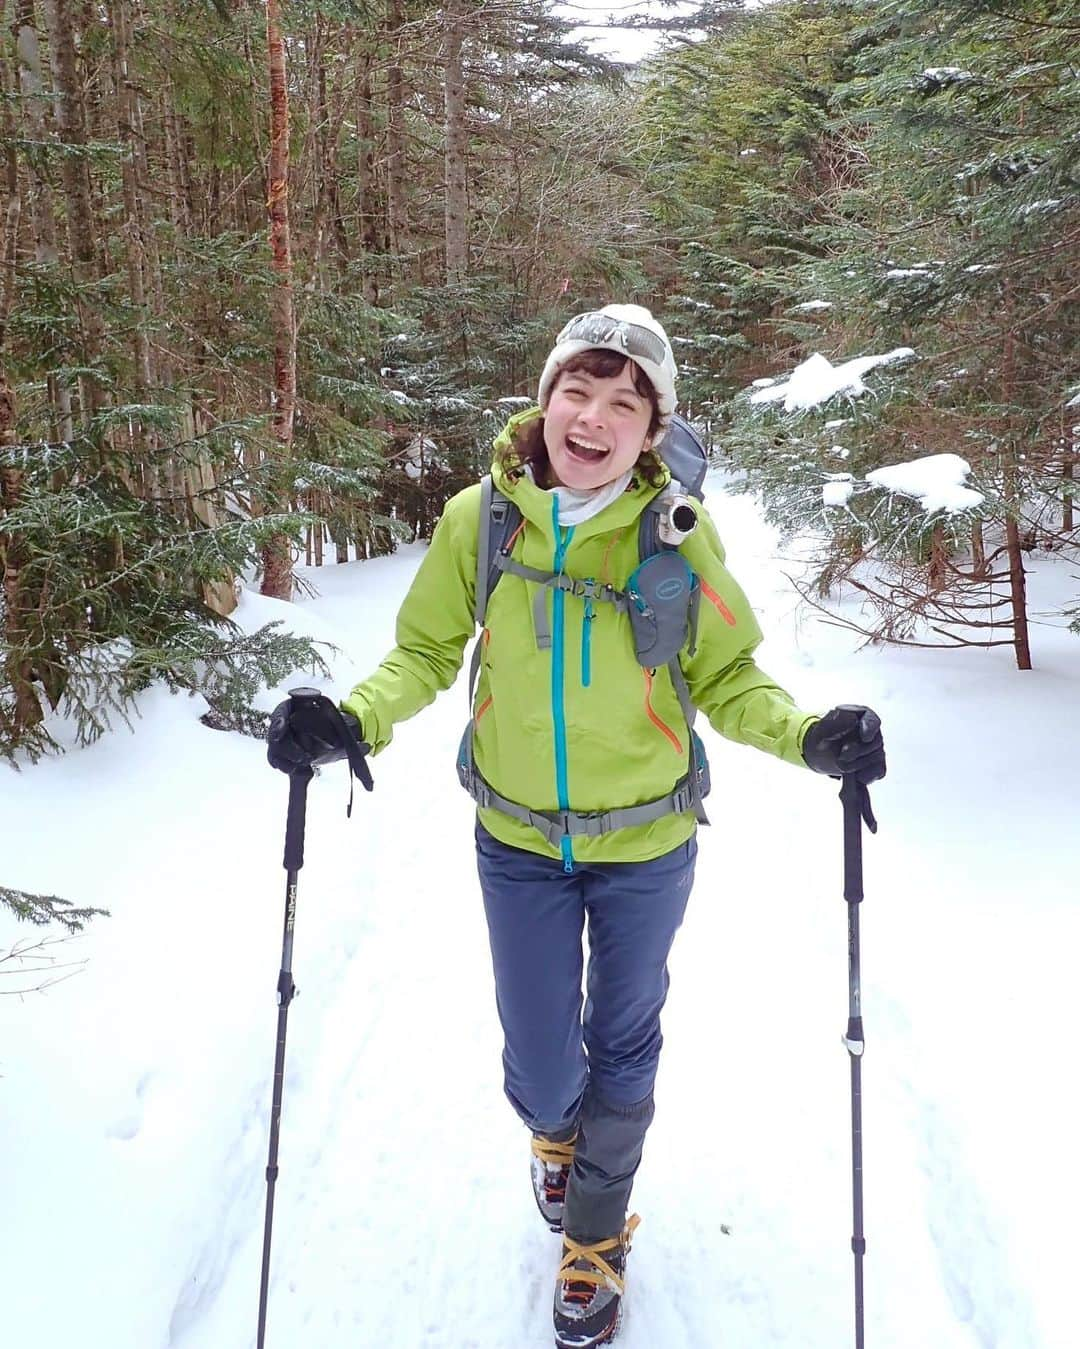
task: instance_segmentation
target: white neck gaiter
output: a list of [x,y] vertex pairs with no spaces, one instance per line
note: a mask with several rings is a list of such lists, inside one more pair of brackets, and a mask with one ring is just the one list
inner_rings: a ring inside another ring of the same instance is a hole
[[[633,476],[633,469],[629,469],[616,479],[597,488],[583,490],[562,486],[546,489],[558,498],[558,516],[560,527],[572,526],[580,524],[596,515],[625,492]],[[533,478],[532,465],[526,465],[526,471]]]

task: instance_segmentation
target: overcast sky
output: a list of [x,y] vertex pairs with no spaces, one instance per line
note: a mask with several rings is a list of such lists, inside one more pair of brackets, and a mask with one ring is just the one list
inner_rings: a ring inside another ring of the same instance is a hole
[[[583,27],[574,34],[579,37],[591,39],[592,49],[622,61],[636,61],[651,53],[658,46],[659,34],[652,32],[632,32]],[[613,5],[605,0],[575,0],[575,2],[555,5],[556,11],[572,18],[580,18],[587,23],[605,25],[609,16],[620,17],[652,13],[661,14],[665,12],[665,8],[646,0],[628,0]],[[666,13],[685,12],[694,7],[688,4],[679,6],[676,10],[666,7]]]

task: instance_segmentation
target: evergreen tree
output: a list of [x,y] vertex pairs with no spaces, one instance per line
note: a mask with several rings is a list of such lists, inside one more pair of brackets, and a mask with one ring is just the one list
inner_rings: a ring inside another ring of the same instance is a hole
[[762,367],[762,357],[787,360],[816,326],[807,310],[784,325],[779,321],[793,303],[797,285],[793,272],[801,262],[821,255],[812,230],[829,212],[855,153],[848,135],[835,126],[828,107],[834,88],[850,69],[857,21],[850,3],[780,3],[747,13],[698,44],[674,48],[649,64],[639,115],[650,176],[669,185],[661,200],[662,220],[678,249],[665,316],[678,351],[687,406],[705,424],[724,423],[726,402]]
[[[1023,555],[1032,546],[1072,546],[1071,447],[1063,411],[1076,363],[1075,279],[1069,266],[1078,202],[1071,148],[1080,129],[1080,111],[1067,59],[1069,4],[1041,4],[1021,15],[998,4],[894,0],[890,3],[828,6],[844,16],[843,54],[821,127],[832,145],[845,147],[832,185],[784,239],[774,235],[751,275],[774,302],[769,322],[775,340],[752,374],[785,372],[812,351],[840,360],[914,346],[919,362],[875,380],[875,396],[785,416],[745,395],[732,405],[735,422],[725,444],[787,529],[821,528],[829,541],[816,573],[820,588],[843,576],[864,585],[878,613],[869,635],[912,640],[922,622],[938,630],[931,640],[1012,642],[1020,668],[1029,666]],[[822,494],[842,471],[864,484],[866,472],[938,453],[965,459],[983,502],[970,512],[932,516],[867,484],[837,508],[823,509]],[[769,185],[745,193],[751,204],[770,197]],[[885,572],[869,582],[862,567],[885,563]]]

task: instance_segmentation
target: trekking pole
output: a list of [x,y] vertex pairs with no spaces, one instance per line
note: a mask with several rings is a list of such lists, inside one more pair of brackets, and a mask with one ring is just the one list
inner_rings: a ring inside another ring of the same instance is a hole
[[877,833],[877,823],[872,813],[868,789],[851,773],[843,777],[840,794],[844,817],[844,895],[848,909],[849,1018],[844,1041],[850,1057],[851,1089],[853,1205],[854,1224],[852,1242],[855,1265],[855,1349],[864,1349],[863,1300],[863,1257],[866,1247],[863,1228],[861,1060],[864,1048],[860,982],[859,905],[863,899],[862,850],[862,825],[864,821],[872,833]]
[[[278,981],[278,1019],[270,1129],[268,1163],[266,1172],[267,1188],[258,1322],[257,1349],[264,1349],[272,1227],[282,1100],[288,1008],[297,991],[292,976],[292,952],[296,905],[297,875],[303,864],[303,857],[307,788],[313,776],[312,767],[299,767],[289,774],[289,797],[283,865],[287,872],[282,958]],[[295,706],[322,696],[313,690],[299,689],[289,692]]]

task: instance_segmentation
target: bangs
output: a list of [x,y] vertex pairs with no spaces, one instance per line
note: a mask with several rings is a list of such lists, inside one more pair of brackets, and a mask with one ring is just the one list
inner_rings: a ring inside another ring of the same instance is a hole
[[653,385],[639,365],[626,355],[603,348],[591,348],[572,357],[560,370],[561,375],[580,371],[597,378],[613,378],[623,371],[629,361],[632,368],[631,377],[635,390],[651,404],[654,414],[658,414],[658,403]]

